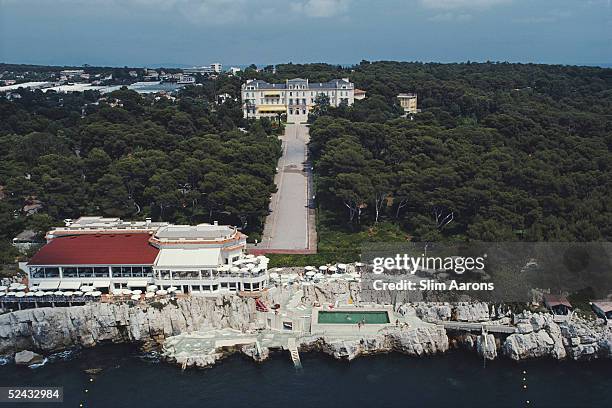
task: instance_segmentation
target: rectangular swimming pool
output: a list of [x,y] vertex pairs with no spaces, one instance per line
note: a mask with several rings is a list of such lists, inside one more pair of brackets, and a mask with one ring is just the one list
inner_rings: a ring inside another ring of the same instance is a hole
[[386,324],[390,323],[389,316],[387,311],[318,311],[318,324],[356,324],[359,322],[364,322],[367,324]]

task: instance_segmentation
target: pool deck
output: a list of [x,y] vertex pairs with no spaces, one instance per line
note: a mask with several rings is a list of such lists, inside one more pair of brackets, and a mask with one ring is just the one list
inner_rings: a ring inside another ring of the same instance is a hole
[[[302,344],[307,344],[317,337],[323,337],[330,341],[349,341],[377,335],[390,327],[417,328],[433,325],[419,319],[413,309],[402,315],[395,312],[392,305],[360,304],[327,304],[316,306],[302,303],[303,290],[289,287],[281,293],[274,289],[269,292],[281,306],[278,311],[259,312],[265,328],[248,333],[229,328],[221,329],[208,328],[167,338],[164,344],[164,354],[171,359],[183,361],[196,359],[215,361],[224,350],[250,345],[254,346],[258,354],[262,349],[285,350],[295,353]],[[318,323],[318,315],[319,311],[354,312],[374,312],[387,311],[390,323],[376,324]],[[285,327],[286,322],[293,322],[291,331]]]

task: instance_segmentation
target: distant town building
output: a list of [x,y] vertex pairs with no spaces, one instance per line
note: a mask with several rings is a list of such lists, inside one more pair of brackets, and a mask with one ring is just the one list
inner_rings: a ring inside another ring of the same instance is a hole
[[250,80],[243,84],[241,93],[243,106],[243,114],[245,118],[275,117],[279,114],[286,114],[288,122],[303,122],[307,120],[309,111],[314,107],[317,96],[324,95],[329,98],[330,105],[336,107],[344,103],[349,106],[354,103],[354,84],[350,82],[348,78],[336,79],[323,83],[313,83],[306,79],[297,78],[288,80],[284,83],[271,84],[262,80]]
[[149,69],[145,69],[145,73],[144,78],[145,81],[155,81],[159,79],[159,73],[155,70]]
[[241,73],[241,68],[237,67],[230,67],[229,69],[229,73],[232,75],[237,75],[240,71]]
[[417,94],[413,93],[400,93],[397,97],[399,101],[400,105],[404,111],[405,115],[418,113],[419,111],[417,108]]
[[60,75],[65,77],[67,78],[80,77],[84,74],[84,70],[80,69],[76,69],[78,70],[64,70],[60,71]]
[[245,255],[246,236],[234,227],[215,224],[181,225],[144,221],[126,222],[116,218],[84,217],[73,222],[67,220],[66,226],[47,232],[47,244],[40,249],[25,266],[28,273],[28,282],[32,290],[77,290],[83,286],[91,286],[104,293],[117,289],[136,289],[145,290],[152,284],[158,288],[193,294],[215,294],[262,291],[268,284],[268,258],[261,256]]
[[187,75],[180,75],[177,81],[178,84],[195,84],[196,82],[196,81],[195,77]]
[[213,64],[206,66],[202,66],[183,69],[183,73],[188,74],[218,74],[222,72],[222,64],[220,63],[213,63]]

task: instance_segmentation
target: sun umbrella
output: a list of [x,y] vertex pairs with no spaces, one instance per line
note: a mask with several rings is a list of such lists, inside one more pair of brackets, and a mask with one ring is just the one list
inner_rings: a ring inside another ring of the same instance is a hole
[[74,296],[82,296],[83,294],[83,292],[79,291],[75,291],[73,292]]
[[148,298],[152,298],[156,295],[152,292],[149,292],[145,294],[145,298],[150,299]]
[[0,297],[2,297],[6,295],[6,293],[4,292],[0,292]]
[[5,291],[9,288],[7,286],[0,286],[0,291]]
[[35,292],[29,291],[31,292],[28,292],[24,295],[27,297],[33,297],[35,296]]
[[81,286],[80,289],[80,291],[85,292],[89,292],[94,291],[94,287],[92,286]]
[[124,288],[124,289],[121,290],[122,295],[131,295],[132,293],[133,292],[129,289]]
[[58,296],[63,296],[64,294],[64,292],[62,291],[58,291],[60,290],[53,292],[53,295]]
[[306,272],[306,276],[311,277],[315,276],[316,274],[316,272],[315,272],[311,270]]
[[337,267],[335,266],[330,266],[328,269],[329,272],[331,273],[335,273],[337,271]]
[[94,292],[90,292],[91,296],[96,297],[100,297],[102,294],[102,292],[100,291],[92,291]]
[[131,300],[140,300],[140,295],[132,295],[131,298]]
[[320,279],[324,278],[325,275],[321,273],[316,273],[314,276],[315,279]]
[[157,290],[156,293],[158,295],[167,295],[168,292],[166,290],[160,289],[162,290]]
[[45,296],[45,292],[41,291],[37,291],[36,293],[35,291],[35,296],[37,297],[41,297]]
[[246,257],[248,259],[252,259],[256,257],[252,254],[247,254]]
[[157,290],[157,286],[155,285],[150,285],[147,287],[147,291],[150,292],[155,292]]
[[346,270],[347,266],[346,264],[340,263],[336,266],[341,270]]
[[15,296],[16,292],[14,291],[10,291],[5,294],[8,296]]
[[64,295],[68,297],[71,296],[75,295],[73,294],[75,293],[71,291],[67,291],[63,293],[65,294]]
[[305,266],[305,271],[314,271],[316,268],[313,266]]
[[15,295],[15,297],[21,298],[25,296],[25,292],[17,292]]
[[319,267],[319,271],[323,272],[327,271],[328,267],[324,265],[323,265]]
[[142,294],[142,290],[132,290],[132,294],[135,295],[140,295]]

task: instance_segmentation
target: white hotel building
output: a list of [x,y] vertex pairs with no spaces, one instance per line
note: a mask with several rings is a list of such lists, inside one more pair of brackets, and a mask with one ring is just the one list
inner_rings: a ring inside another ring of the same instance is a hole
[[287,114],[287,122],[306,122],[309,112],[315,104],[316,97],[321,94],[329,97],[330,105],[336,107],[343,103],[351,106],[354,102],[354,84],[350,82],[348,78],[336,79],[323,83],[310,82],[306,79],[288,79],[283,83],[272,84],[261,80],[250,80],[242,85],[243,114],[245,118],[277,117],[278,114]]
[[75,290],[84,285],[94,286],[104,293],[120,288],[143,289],[152,284],[161,289],[176,287],[179,292],[195,294],[210,294],[232,292],[254,292],[262,290],[268,285],[267,257],[262,256],[256,257],[245,254],[246,236],[233,227],[214,224],[201,224],[193,226],[150,222],[125,222],[117,218],[83,217],[73,222],[67,220],[66,226],[48,231],[47,242],[26,265],[30,288],[41,290]]

